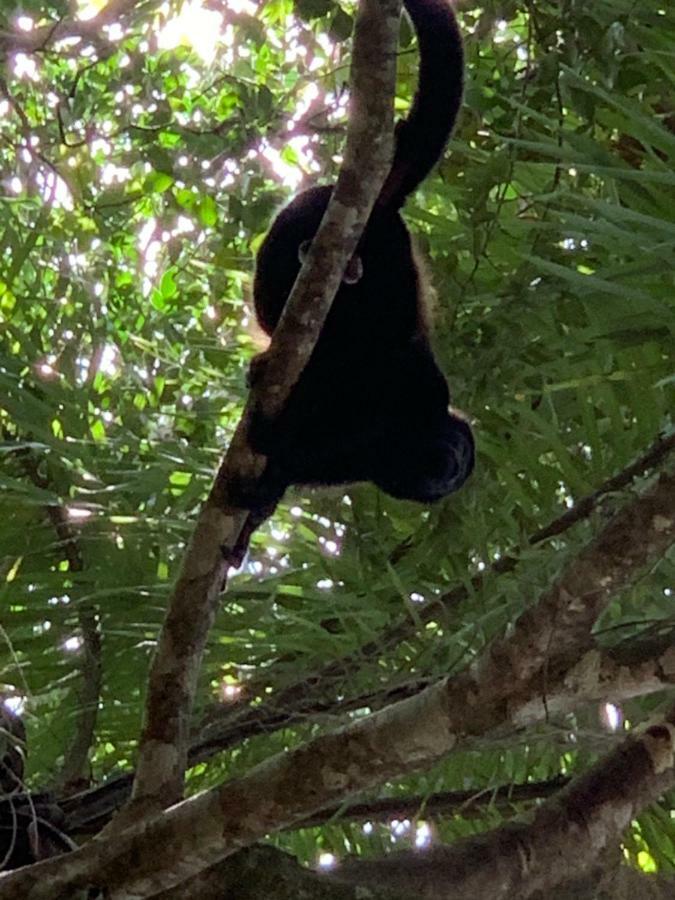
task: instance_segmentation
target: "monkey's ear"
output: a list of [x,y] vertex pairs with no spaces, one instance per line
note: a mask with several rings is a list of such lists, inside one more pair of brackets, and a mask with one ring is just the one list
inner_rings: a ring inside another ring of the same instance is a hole
[[360,256],[355,254],[350,260],[344,273],[342,281],[349,286],[359,282],[363,275],[363,264]]
[[309,251],[312,242],[310,238],[310,240],[306,240],[301,243],[298,248],[298,258],[301,263],[304,263]]

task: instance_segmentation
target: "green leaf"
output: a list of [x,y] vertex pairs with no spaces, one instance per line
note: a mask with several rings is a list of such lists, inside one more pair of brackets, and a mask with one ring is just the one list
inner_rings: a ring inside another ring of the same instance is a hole
[[175,280],[175,276],[177,271],[175,267],[173,267],[164,272],[159,285],[159,290],[164,300],[170,299],[176,295],[178,289]]
[[198,212],[200,220],[204,226],[215,226],[217,222],[217,208],[215,200],[211,197],[207,195],[200,198],[198,205]]
[[145,190],[152,193],[162,193],[172,186],[174,182],[173,176],[165,172],[152,172],[147,177],[145,181]]

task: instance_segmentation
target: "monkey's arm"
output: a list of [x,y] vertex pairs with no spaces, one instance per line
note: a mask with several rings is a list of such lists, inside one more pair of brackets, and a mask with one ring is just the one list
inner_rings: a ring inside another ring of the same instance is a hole
[[375,449],[377,464],[371,477],[375,484],[394,497],[426,503],[434,502],[459,489],[471,474],[474,464],[474,440],[470,426],[463,416],[449,407],[450,398],[446,382],[425,339],[414,340],[391,372],[406,374],[391,380],[398,399],[398,413],[388,424],[379,446]]
[[408,196],[427,176],[442,154],[452,131],[461,104],[464,60],[461,37],[453,11],[448,0],[404,0],[404,4],[417,32],[420,56],[419,81],[411,112],[407,119],[399,123],[396,130],[396,147],[392,168],[384,186],[378,202],[398,209]]

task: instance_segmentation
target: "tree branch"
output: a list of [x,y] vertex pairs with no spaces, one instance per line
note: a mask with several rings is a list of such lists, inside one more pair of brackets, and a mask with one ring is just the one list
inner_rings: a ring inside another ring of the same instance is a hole
[[[517,727],[535,723],[572,710],[585,703],[610,701],[617,702],[662,691],[675,685],[675,632],[671,630],[655,636],[632,638],[606,650],[595,649],[588,651],[556,684],[549,678],[546,684],[536,689],[529,702],[522,707]],[[67,817],[67,831],[96,833],[126,800],[130,793],[132,775],[126,774],[112,779],[102,785],[62,801],[61,805]],[[375,710],[418,694],[432,683],[428,680],[403,683],[393,688],[339,702],[334,701],[303,711],[304,718],[319,717],[323,714],[344,715],[355,709],[369,708]],[[193,763],[206,760],[247,738],[247,730],[234,723],[229,731],[222,734],[221,743],[197,744],[192,747],[191,759]],[[361,818],[359,810],[369,808],[369,804],[358,804],[346,808],[341,804],[340,819]],[[329,818],[334,814],[327,810],[312,818],[312,823]],[[278,728],[291,726],[296,719],[289,717],[288,721],[276,723]],[[397,806],[401,799],[374,801]],[[458,792],[457,803],[463,802],[464,792]],[[450,793],[447,802],[452,804],[455,793]],[[296,827],[307,827],[306,821]],[[430,798],[425,808],[428,814]],[[524,785],[523,790],[530,789],[530,785]]]
[[[306,900],[389,900],[409,898],[410,893],[394,893],[379,885],[351,885],[301,867],[293,857],[271,846],[258,845],[241,852],[211,868],[203,874],[168,891],[155,895],[154,900],[187,900],[192,897],[201,900],[248,900],[296,900],[299,896]],[[620,863],[619,846],[597,860],[597,865],[555,888],[533,896],[531,900],[600,900],[605,897],[614,900],[634,900],[636,895],[656,900],[671,900],[675,893],[675,879],[666,875],[646,875]]]
[[593,868],[598,858],[613,848],[635,817],[674,784],[675,708],[663,722],[631,737],[540,807],[531,823],[508,824],[488,833],[445,847],[432,848],[424,854],[403,852],[382,860],[354,860],[340,867],[331,878],[349,883],[389,888],[406,896],[415,896],[429,900],[473,900],[477,897],[488,897],[492,900],[526,900],[538,892],[548,897],[553,889]]
[[523,684],[538,673],[565,670],[576,660],[579,650],[592,647],[591,628],[614,594],[625,587],[650,560],[660,559],[675,538],[675,475],[662,474],[651,489],[620,510],[593,541],[566,567],[556,581],[535,606],[525,611],[516,622],[512,634],[494,641],[472,668],[479,683],[489,689],[493,699],[510,691],[503,681],[505,677]]
[[247,442],[247,427],[253,406],[258,403],[267,414],[273,414],[283,406],[312,351],[344,271],[369,216],[390,162],[400,0],[361,0],[354,42],[352,73],[352,108],[344,163],[324,219],[313,242],[307,262],[301,270],[271,344],[263,377],[250,398],[200,516],[174,590],[151,668],[133,799],[154,798],[166,805],[180,798],[187,759],[191,710],[204,647],[224,584],[230,556],[247,517],[247,511],[235,508],[229,499],[229,484],[261,475],[266,459],[253,453]]
[[469,818],[484,815],[486,807],[499,810],[504,813],[511,813],[517,805],[551,797],[569,783],[570,778],[560,775],[544,781],[510,784],[473,790],[440,792],[428,795],[386,797],[347,806],[343,804],[325,809],[318,814],[299,823],[296,827],[301,828],[317,827],[334,819],[338,822],[375,820],[379,822],[421,817],[428,818],[443,817],[448,815]]
[[323,876],[300,865],[295,858],[272,846],[258,845],[241,852],[214,866],[195,878],[174,888],[156,895],[152,900],[185,900],[190,897],[202,900],[296,900],[394,900],[390,891],[376,886],[367,888],[367,894],[362,887],[330,882]]
[[112,0],[95,16],[88,20],[66,18],[30,31],[0,31],[0,54],[14,52],[32,53],[44,51],[59,41],[77,38],[97,42],[101,42],[101,29],[122,19],[143,4],[136,0]]
[[101,637],[97,609],[92,603],[83,604],[78,600],[78,618],[82,640],[80,669],[81,673],[81,685],[79,690],[77,715],[71,743],[64,754],[64,763],[58,779],[59,787],[67,792],[81,789],[83,781],[90,784],[89,755],[94,742],[102,682]]
[[[78,694],[78,704],[72,739],[68,748],[64,753],[64,763],[56,784],[65,791],[81,789],[81,782],[87,778],[90,752],[94,741],[102,683],[101,637],[96,606],[90,603],[77,602],[77,615],[82,641],[80,664],[81,679]],[[74,579],[84,571],[84,563],[79,543],[65,507],[59,503],[50,503],[45,506],[45,511],[58,539],[58,549],[68,563],[68,568]],[[32,483],[44,491],[52,490],[48,479],[40,472],[35,458],[22,450],[19,454],[24,471]]]

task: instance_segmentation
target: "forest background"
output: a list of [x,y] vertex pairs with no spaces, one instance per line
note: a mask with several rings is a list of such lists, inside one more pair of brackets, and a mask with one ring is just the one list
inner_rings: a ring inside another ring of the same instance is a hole
[[[271,849],[224,860],[256,897],[297,896],[302,874],[277,849],[325,871],[318,896],[330,897],[347,856],[370,861],[407,847],[415,860],[426,860],[439,897],[455,897],[432,850],[522,820],[617,747],[632,727],[667,716],[675,673],[673,645],[672,470],[675,98],[675,9],[657,1],[488,2],[458,9],[466,46],[467,78],[463,111],[445,160],[405,207],[405,218],[427,258],[435,290],[433,343],[455,399],[474,421],[478,450],[476,473],[462,492],[431,508],[393,501],[368,484],[324,491],[294,490],[253,540],[245,566],[231,575],[206,646],[192,719],[188,795],[248,776],[264,761],[303,747],[323,812],[295,813],[242,843],[266,836]],[[263,345],[251,312],[252,260],[274,213],[292,192],[338,173],[345,141],[355,4],[324,0],[164,3],[115,0],[104,7],[26,1],[0,29],[0,667],[4,701],[27,725],[27,788],[52,791],[63,815],[58,828],[78,841],[94,834],[127,799],[138,743],[150,661],[192,527],[243,409],[248,362]],[[321,739],[342,727],[369,729],[369,713],[382,709],[426,739],[428,701],[440,684],[455,699],[481,696],[478,705],[457,703],[449,713],[455,744],[419,757],[374,733],[369,779],[325,793]],[[611,780],[631,814],[603,845],[635,868],[668,876],[675,866],[675,827],[668,778],[651,792],[633,770]],[[404,116],[415,88],[417,58],[413,32],[403,20],[395,108]],[[619,857],[580,865],[591,897]],[[572,871],[579,848],[544,831]],[[385,884],[386,876],[353,866],[363,883]],[[590,597],[579,622],[569,598]],[[401,754],[399,767],[379,765],[390,750]],[[0,880],[0,898],[14,895],[11,877]],[[401,699],[417,711],[399,720]],[[204,883],[180,890],[206,897]]]

